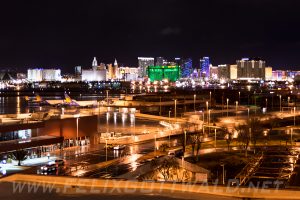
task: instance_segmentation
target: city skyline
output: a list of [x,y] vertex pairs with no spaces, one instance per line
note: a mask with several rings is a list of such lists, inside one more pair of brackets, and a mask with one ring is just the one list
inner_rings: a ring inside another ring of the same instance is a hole
[[[260,57],[267,61],[269,65],[277,69],[286,68],[296,70],[300,62],[297,56],[300,41],[298,37],[299,29],[296,25],[300,18],[297,15],[298,2],[294,1],[276,2],[272,1],[245,1],[241,2],[236,0],[225,1],[215,1],[187,2],[174,0],[157,2],[149,1],[128,1],[124,2],[114,1],[92,1],[88,3],[74,2],[70,3],[54,1],[48,2],[6,2],[1,17],[5,20],[2,26],[0,51],[1,55],[0,64],[1,69],[11,67],[21,69],[25,67],[44,66],[61,66],[64,71],[71,72],[76,65],[89,66],[91,57],[97,56],[99,62],[113,62],[115,58],[130,66],[137,66],[136,58],[140,56],[149,57],[155,57],[162,56],[167,58],[180,57],[186,58],[190,57],[195,61],[204,56],[210,56],[212,64],[230,64],[243,57]],[[255,15],[250,14],[255,11]]]

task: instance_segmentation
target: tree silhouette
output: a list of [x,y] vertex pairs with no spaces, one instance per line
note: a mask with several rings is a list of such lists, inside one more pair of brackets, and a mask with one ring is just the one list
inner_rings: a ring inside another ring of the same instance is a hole
[[250,144],[251,135],[250,137],[249,127],[246,125],[238,125],[238,126],[234,128],[237,130],[238,134],[238,141],[242,144],[242,148],[243,148],[245,152],[245,156],[247,157],[249,142]]
[[21,150],[17,150],[15,151],[11,154],[13,159],[18,161],[18,166],[21,166],[21,161],[23,161],[27,159],[27,154],[28,154],[26,150],[20,149]]

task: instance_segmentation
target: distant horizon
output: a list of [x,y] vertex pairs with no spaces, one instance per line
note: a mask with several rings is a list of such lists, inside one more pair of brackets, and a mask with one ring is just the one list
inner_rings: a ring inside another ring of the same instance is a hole
[[[87,69],[92,68],[92,58],[96,57],[99,66],[100,63],[109,64],[113,64],[115,58],[110,62],[101,62],[96,55],[90,58],[90,61],[91,59],[89,67],[88,64],[84,65],[78,64],[73,66],[73,68],[56,65],[50,66],[45,66],[47,65],[41,66],[30,66],[4,67],[0,66],[0,71],[7,70],[13,70],[18,72],[22,72],[26,73],[27,69],[34,68],[51,69],[60,69],[64,73],[73,73],[76,66],[80,66],[84,69]],[[276,67],[275,67],[268,65],[268,61],[263,58],[260,58],[265,61],[266,61],[266,67],[272,67],[272,70],[283,70],[300,71],[300,67],[295,66],[284,68],[282,68],[286,66]],[[136,57],[136,64],[134,65],[130,65],[123,62],[119,62],[118,58],[116,58],[119,66],[130,67],[138,67],[138,57]],[[193,58],[192,60],[193,64],[193,68],[198,67],[200,63],[199,59],[202,57],[198,57],[196,65]],[[170,62],[174,61],[175,58],[180,58],[185,59],[190,58],[192,57],[182,57],[176,56],[178,57],[173,57],[172,61],[170,58],[164,57]],[[237,63],[222,63],[216,64],[209,62],[214,66],[225,64],[233,65]],[[164,56],[156,56],[156,57],[150,56],[138,56],[141,57],[151,57],[155,59],[155,62],[157,57],[163,57]],[[244,58],[250,58],[252,57],[247,57],[246,56],[236,59],[236,60]],[[212,58],[208,56],[211,62]]]

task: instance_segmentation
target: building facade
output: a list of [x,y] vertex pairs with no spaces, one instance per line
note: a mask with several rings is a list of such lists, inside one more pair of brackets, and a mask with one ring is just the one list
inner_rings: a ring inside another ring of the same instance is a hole
[[174,82],[177,80],[181,77],[181,73],[180,68],[178,65],[173,65],[175,66],[149,66],[148,69],[148,76],[151,82],[156,81],[160,81],[166,79],[172,82]]
[[210,62],[209,57],[204,57],[200,59],[200,77],[205,78],[209,78],[210,76]]
[[188,59],[184,59],[180,61],[181,62],[176,65],[180,65],[181,70],[181,74],[182,78],[186,78],[191,77],[193,71],[192,60],[191,58],[186,58]]
[[46,69],[37,68],[33,69],[28,69],[27,72],[27,79],[32,82],[49,81],[61,81],[61,70],[59,69]]
[[239,60],[236,61],[237,65],[237,78],[240,79],[265,79],[265,61],[262,60],[258,58],[248,59],[250,58],[241,58],[243,59]]
[[138,57],[138,64],[139,70],[139,74],[138,76],[142,78],[146,76],[147,76],[147,70],[148,66],[154,66],[154,58],[150,57]]

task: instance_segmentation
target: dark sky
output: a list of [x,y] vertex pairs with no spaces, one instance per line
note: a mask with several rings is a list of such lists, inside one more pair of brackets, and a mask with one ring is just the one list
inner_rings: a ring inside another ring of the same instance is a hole
[[225,63],[234,63],[236,59],[243,57],[260,57],[266,60],[268,65],[278,68],[300,69],[300,17],[300,1],[296,0],[160,0],[94,0],[70,1],[64,0],[10,1],[1,2],[0,11],[0,68],[14,67],[23,71],[28,67],[44,67],[61,66],[64,72],[73,71],[73,67],[77,65],[89,67],[95,55],[100,62],[110,63],[116,57],[121,64],[137,66],[137,56],[163,56],[168,58],[179,57],[192,57],[194,64],[199,64],[198,60],[202,56],[209,56],[214,65]]

